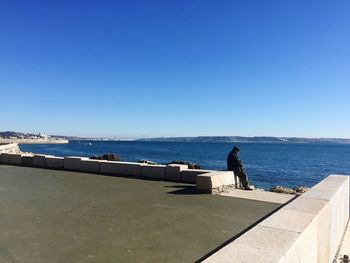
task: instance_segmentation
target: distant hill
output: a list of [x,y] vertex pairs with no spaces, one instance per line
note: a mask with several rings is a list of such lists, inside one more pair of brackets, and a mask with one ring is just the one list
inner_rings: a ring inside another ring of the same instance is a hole
[[29,144],[61,144],[68,143],[68,140],[48,135],[45,135],[41,133],[24,133],[12,131],[3,131],[5,132],[0,132],[0,143],[4,144],[8,143]]
[[3,131],[5,132],[0,132],[0,138],[5,139],[34,139],[43,138],[45,137],[41,134],[28,133],[24,133],[12,131]]
[[41,133],[36,133],[38,134],[32,133],[26,133],[11,131],[5,131],[1,132],[0,130],[0,139],[46,139],[65,140],[106,140],[103,138],[88,138],[75,136],[55,135],[44,135]]
[[173,137],[151,138],[144,138],[136,140],[138,141],[147,141],[170,142],[229,142],[236,143],[234,142],[264,143],[329,143],[346,144],[350,144],[350,139],[340,138],[310,138],[288,137],[266,137],[262,136],[254,137],[232,136],[200,136],[198,137]]
[[[137,141],[145,141],[168,142],[221,142],[238,143],[242,142],[255,143],[323,143],[346,144],[350,144],[350,139],[342,138],[312,138],[290,137],[283,137],[261,136],[250,137],[238,136],[199,136],[197,137],[171,137],[149,138],[145,138],[135,140]],[[101,140],[103,141],[111,139],[99,138],[88,138],[72,136],[52,135],[46,135],[30,133],[23,133],[11,131],[7,131],[3,132],[0,132],[0,139],[48,139],[81,140]]]

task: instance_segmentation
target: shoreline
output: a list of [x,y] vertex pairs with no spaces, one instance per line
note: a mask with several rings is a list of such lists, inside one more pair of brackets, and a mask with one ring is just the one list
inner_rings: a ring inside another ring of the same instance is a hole
[[0,139],[0,144],[8,144],[12,143],[23,144],[68,144],[69,142],[69,140],[54,140],[46,139],[48,140],[42,139]]

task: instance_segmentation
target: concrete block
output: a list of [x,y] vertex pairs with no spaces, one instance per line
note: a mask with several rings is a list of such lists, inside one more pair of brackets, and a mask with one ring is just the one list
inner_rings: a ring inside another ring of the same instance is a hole
[[197,175],[211,172],[215,172],[213,170],[209,170],[193,169],[187,169],[182,171],[181,172],[181,180],[182,182],[191,183],[195,184],[197,179]]
[[182,181],[181,180],[181,171],[188,169],[188,165],[176,164],[168,164],[166,168],[166,172],[165,176],[166,180],[178,182]]
[[21,154],[9,154],[8,157],[8,164],[15,165],[21,165]]
[[34,155],[33,158],[33,166],[36,167],[45,168],[46,166],[46,155]]
[[314,219],[315,218],[313,214],[312,214],[290,210],[287,210],[283,208],[273,214],[269,217],[258,224],[258,225],[273,228],[281,229],[289,231],[301,232],[305,230],[308,226]]
[[9,162],[9,153],[2,153],[0,157],[1,163],[2,164],[8,164]]
[[196,185],[199,192],[211,192],[215,189],[221,191],[219,190],[223,190],[224,187],[235,186],[235,182],[234,175],[232,171],[224,171],[220,172],[213,172],[201,174],[197,175]]
[[240,245],[251,247],[264,250],[269,250],[274,252],[282,257],[285,252],[294,244],[299,237],[300,234],[297,232],[280,229],[261,226],[258,225],[253,228],[237,239],[234,242]]
[[82,159],[86,160],[89,158],[78,157],[72,156],[68,156],[70,157],[64,157],[64,169],[74,171],[80,171],[81,169],[81,161]]
[[287,210],[296,211],[304,213],[312,214],[317,222],[317,239],[316,243],[318,248],[317,255],[318,262],[323,263],[330,262],[329,259],[331,258],[330,251],[330,244],[329,242],[331,238],[330,235],[330,219],[331,215],[329,202],[325,200],[319,199],[307,198],[302,195],[281,209]]
[[52,169],[63,169],[64,167],[64,157],[48,156],[46,159],[46,167]]
[[316,215],[321,212],[328,203],[326,200],[319,199],[307,198],[302,195],[291,202],[284,207],[282,208],[285,210],[289,210],[311,214]]
[[340,228],[339,225],[338,220],[339,222],[338,215],[339,217],[338,212],[339,206],[337,203],[336,197],[328,201],[330,208],[330,214],[328,215],[329,219],[330,226],[330,237],[329,242],[330,250],[330,254],[334,257],[338,247],[340,240],[339,236],[341,235],[338,232]]
[[296,241],[293,244],[285,253],[285,262],[288,263],[300,262],[315,263],[319,263],[318,256],[318,246],[317,239],[318,241],[317,230],[317,220],[313,220],[307,226],[300,234]]
[[237,262],[241,263],[244,262],[248,263],[252,262],[271,263],[285,263],[284,256],[270,250],[266,250],[252,247],[248,246],[240,245],[234,242],[232,242],[226,246],[203,261],[203,263],[218,263]]
[[32,155],[22,155],[21,158],[21,165],[23,166],[32,167],[33,165],[33,160],[34,156]]
[[338,190],[343,184],[347,182],[348,178],[347,176],[331,175],[325,179],[320,182],[313,187],[312,188],[312,189],[331,190]]
[[100,173],[100,162],[99,160],[87,159],[88,160],[82,159],[80,163],[81,167],[81,171],[85,172],[94,173]]
[[165,179],[166,167],[166,165],[146,165],[142,166],[142,177],[155,178],[161,179]]
[[[327,260],[331,261],[335,255],[342,237],[345,227],[349,217],[349,176],[343,176],[333,175],[328,177],[318,184],[313,188],[304,194],[303,193],[302,197],[307,198],[319,199],[327,201],[329,206],[329,212],[324,215],[323,223],[329,230],[328,245],[323,244],[324,250],[329,251],[329,257]],[[322,243],[321,239],[317,241]],[[326,220],[327,217],[330,220]],[[323,239],[325,236],[323,233]],[[325,233],[327,230],[324,230]]]
[[330,200],[335,196],[336,192],[337,191],[331,190],[315,189],[311,188],[313,189],[310,189],[302,195],[302,197],[318,199],[329,201]]
[[317,245],[318,243],[318,259],[320,263],[325,263],[332,262],[333,259],[335,255],[331,254],[331,247],[330,240],[331,240],[330,219],[331,215],[330,206],[328,202],[318,214],[317,216],[318,232],[317,237],[318,235]]
[[[336,207],[337,208],[335,208],[337,212],[336,216],[332,215],[332,219],[336,221],[335,223],[336,231],[337,234],[335,238],[338,245],[341,240],[346,227],[347,222],[349,218],[349,188],[348,181],[345,181],[344,180],[344,184],[338,190],[336,195],[335,202],[330,204]],[[349,178],[347,175],[346,178],[348,180]]]
[[105,161],[104,161],[100,161],[100,172],[104,174],[119,175],[123,175],[140,177],[141,175],[141,167],[145,165],[144,164],[128,162]]

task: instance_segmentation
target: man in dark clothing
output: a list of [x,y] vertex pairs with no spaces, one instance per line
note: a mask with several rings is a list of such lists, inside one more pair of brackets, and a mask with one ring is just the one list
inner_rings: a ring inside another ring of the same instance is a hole
[[251,186],[250,186],[248,181],[248,177],[243,168],[243,166],[242,161],[238,158],[238,154],[240,151],[240,149],[239,148],[235,146],[228,155],[227,158],[227,166],[229,171],[233,171],[235,176],[238,176],[242,185],[245,190],[251,190],[255,189]]

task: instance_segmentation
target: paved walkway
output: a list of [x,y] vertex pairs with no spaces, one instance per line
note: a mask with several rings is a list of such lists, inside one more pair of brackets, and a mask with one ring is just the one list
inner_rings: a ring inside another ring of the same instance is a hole
[[256,200],[260,201],[276,203],[283,204],[295,197],[295,195],[285,194],[276,193],[256,190],[257,191],[249,191],[238,189],[234,189],[227,193],[220,193],[220,195],[251,200]]
[[0,165],[0,263],[59,262],[194,262],[213,250],[280,206],[280,204],[214,195],[196,194],[194,186],[187,184],[106,176],[91,174]]

